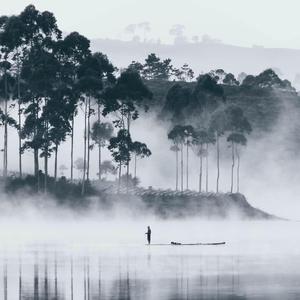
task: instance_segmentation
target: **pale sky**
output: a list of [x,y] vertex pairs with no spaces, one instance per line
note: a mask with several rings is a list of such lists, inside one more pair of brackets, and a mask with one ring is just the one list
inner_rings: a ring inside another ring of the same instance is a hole
[[221,40],[225,43],[244,46],[261,45],[278,48],[300,48],[300,0],[194,0],[84,0],[0,0],[0,14],[18,14],[27,4],[34,4],[39,10],[48,10],[54,12],[58,20],[59,26],[65,32],[78,31],[90,38],[108,38],[131,39],[124,30],[127,25],[147,22],[151,23],[151,31],[146,38],[160,39],[164,42],[170,42],[174,39],[169,35],[169,29],[175,24],[185,25],[187,37],[191,37],[195,35],[201,36],[207,34],[212,37]]

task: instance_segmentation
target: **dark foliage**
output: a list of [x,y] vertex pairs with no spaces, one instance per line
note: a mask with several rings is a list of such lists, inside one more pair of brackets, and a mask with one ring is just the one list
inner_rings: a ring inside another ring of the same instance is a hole
[[[99,193],[93,188],[89,182],[86,182],[86,190],[85,197],[82,197],[81,192],[81,183],[72,183],[63,176],[56,182],[54,178],[49,176],[48,179],[48,187],[47,194],[57,200],[59,203],[69,205],[80,205],[82,206],[87,205],[87,197],[92,196],[99,195]],[[25,191],[29,195],[33,195],[37,193],[36,186],[36,176],[29,175],[23,179],[19,178],[9,178],[5,184],[5,190],[8,194],[13,193],[21,193]],[[40,173],[41,180],[43,180],[44,174]]]

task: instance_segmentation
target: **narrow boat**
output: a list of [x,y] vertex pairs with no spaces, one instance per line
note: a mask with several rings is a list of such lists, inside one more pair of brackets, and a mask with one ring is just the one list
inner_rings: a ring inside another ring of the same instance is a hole
[[209,243],[182,243],[176,242],[172,242],[169,244],[176,246],[195,246],[200,245],[198,246],[213,245],[222,245],[226,244],[225,242],[221,242]]
[[[222,242],[206,243],[182,243],[176,242],[172,242],[169,244],[151,244],[148,246],[210,246],[225,245],[226,243],[227,242]],[[146,245],[148,245],[147,243]]]

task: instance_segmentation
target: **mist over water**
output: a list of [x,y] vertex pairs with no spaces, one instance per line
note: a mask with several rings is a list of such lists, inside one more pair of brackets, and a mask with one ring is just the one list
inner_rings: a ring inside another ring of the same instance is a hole
[[[299,237],[300,223],[293,221],[205,221],[199,218],[162,220],[146,211],[131,207],[125,202],[109,211],[99,211],[96,207],[83,211],[74,211],[56,205],[54,201],[43,196],[31,198],[23,191],[16,197],[11,198],[2,194],[0,226],[0,299],[174,299],[296,299],[300,297],[299,280],[300,272]],[[298,182],[298,156],[295,152],[295,141],[290,137],[298,125],[298,114],[293,106],[283,105],[280,117],[271,131],[263,135],[250,137],[247,148],[243,149],[241,156],[241,190],[252,205],[279,216],[295,220],[299,219]],[[141,178],[143,187],[152,186],[156,188],[175,188],[175,156],[169,149],[171,143],[167,140],[168,124],[160,122],[151,114],[135,121],[132,128],[133,138],[147,143],[154,154],[148,159],[138,160],[137,176]],[[220,191],[228,191],[230,176],[230,150],[225,147],[221,154],[221,170]],[[196,191],[198,182],[198,159],[191,155],[190,164],[190,188]],[[209,190],[214,192],[216,173],[215,151],[212,146],[209,158],[210,169]],[[227,242],[221,246],[170,246],[171,241],[186,243],[209,242]],[[154,244],[166,244],[161,246],[146,246],[145,230],[150,224],[153,234],[152,240]],[[59,157],[64,158],[69,146],[64,144]],[[81,121],[79,120],[77,130],[81,130]]]
[[[0,97],[4,106],[0,113],[0,125],[4,127],[0,163],[3,167],[0,183],[0,300],[149,299],[177,300],[186,299],[300,299],[300,207],[299,196],[300,97],[290,82],[278,77],[277,72],[300,83],[296,60],[298,51],[255,48],[251,49],[228,46],[205,35],[201,43],[196,35],[191,44],[181,24],[174,25],[169,33],[175,37],[174,46],[148,40],[145,33],[150,31],[150,23],[131,20],[131,34],[144,26],[144,42],[137,36],[130,42],[107,40],[94,41],[91,47],[88,39],[76,32],[67,35],[59,30],[55,16],[48,12],[40,12],[30,5],[21,14],[0,18]],[[269,68],[256,76],[238,73],[241,71],[255,73],[259,68]],[[135,60],[125,71],[122,67],[128,59]],[[102,54],[89,52],[100,45]]]
[[[174,299],[300,299],[299,279],[300,275],[300,237],[297,233],[300,229],[300,223],[293,221],[243,221],[239,220],[207,221],[199,218],[162,220],[146,211],[131,207],[125,203],[108,211],[100,211],[95,207],[81,211],[75,211],[56,205],[54,201],[42,195],[32,198],[23,191],[13,199],[2,194],[0,226],[0,299]],[[279,216],[295,220],[299,218],[299,204],[297,200],[298,154],[291,155],[296,144],[289,137],[298,124],[296,112],[289,117],[283,112],[274,129],[266,135],[250,137],[247,148],[243,149],[241,164],[241,190],[252,205]],[[147,160],[139,160],[137,171],[143,185],[158,188],[175,187],[175,156],[169,149],[170,144],[166,137],[168,125],[157,121],[153,116],[148,116],[145,121],[137,120],[133,127],[133,137],[147,142],[154,154]],[[221,190],[227,192],[230,178],[230,148],[221,155]],[[197,157],[190,157],[190,184],[192,189],[197,190]],[[211,242],[227,242],[220,246],[170,246],[171,241],[184,243]],[[211,167],[209,186],[213,192],[215,181],[215,154],[213,149],[208,159]],[[153,244],[166,244],[161,246],[147,246],[145,232],[149,224],[153,232],[152,240]],[[286,112],[293,112],[295,107],[285,107]]]
[[[300,237],[294,234],[300,229],[299,223],[280,221],[202,221],[198,219],[186,220],[172,220],[164,221],[149,217],[132,219],[121,215],[112,219],[96,214],[79,218],[64,214],[56,217],[50,214],[34,218],[27,216],[18,219],[3,217],[0,223],[0,299],[194,299],[297,299],[300,295],[298,280],[300,273],[300,257],[299,253]],[[169,241],[176,241],[185,243],[226,241],[226,245],[216,246],[171,246]],[[153,234],[152,243],[166,245],[146,245],[145,231],[149,224]]]

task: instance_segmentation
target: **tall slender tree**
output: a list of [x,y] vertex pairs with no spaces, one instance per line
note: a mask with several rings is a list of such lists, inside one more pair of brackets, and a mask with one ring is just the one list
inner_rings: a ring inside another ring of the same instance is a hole
[[108,122],[103,123],[99,123],[98,121],[93,124],[92,128],[91,137],[100,150],[98,153],[99,154],[98,161],[98,176],[99,182],[101,179],[101,174],[103,173],[101,169],[102,167],[102,149],[107,143],[109,141],[113,134],[113,129],[114,131],[112,124]]
[[11,18],[7,17],[2,17],[0,20],[0,68],[2,83],[2,93],[1,97],[4,103],[4,138],[3,142],[4,146],[3,153],[3,177],[6,178],[7,176],[8,151],[8,121],[7,123],[8,115],[8,104],[12,98],[13,91],[10,84],[13,78],[12,75],[12,66],[11,62],[12,54],[14,46],[14,37],[11,36],[10,26],[11,22]]
[[[231,106],[227,108],[227,116],[229,121],[229,127],[230,133],[227,139],[231,146],[232,157],[231,176],[231,183],[230,190],[232,194],[234,186],[234,176],[235,158],[237,150],[237,145],[246,145],[247,140],[245,135],[251,133],[252,129],[250,124],[248,120],[244,115],[243,110],[239,107],[235,106]],[[238,157],[237,180],[237,190],[239,193],[239,187],[240,157],[238,152]]]
[[176,125],[168,134],[168,139],[172,140],[174,144],[179,146],[180,150],[180,180],[181,192],[183,192],[184,186],[184,165],[183,150],[186,136],[185,131],[185,127],[180,125]]
[[217,194],[219,191],[220,171],[220,139],[226,132],[229,128],[228,119],[225,111],[223,107],[220,107],[222,108],[216,110],[211,116],[210,125],[210,129],[213,133],[215,137],[216,142],[216,146],[217,168],[216,189]]
[[192,148],[197,156],[199,157],[199,173],[198,190],[200,194],[202,192],[202,188],[203,170],[203,157],[205,157],[206,153],[204,146],[207,140],[207,131],[203,130],[197,130],[192,144],[193,148]]
[[[22,177],[22,137],[21,133],[22,121],[21,117],[22,113],[21,104],[22,104],[21,93],[21,78],[20,74],[21,72],[22,60],[24,56],[26,48],[26,44],[24,40],[24,24],[21,20],[19,16],[13,16],[7,17],[2,17],[0,23],[0,39],[1,51],[2,55],[8,59],[11,65],[10,74],[15,78],[14,91],[14,99],[17,99],[18,103],[18,124],[17,131],[18,129],[19,152],[19,176]],[[5,160],[7,161],[7,134],[5,134],[5,142],[6,146],[4,150],[6,158]],[[7,130],[4,131],[7,133]]]
[[70,106],[71,112],[69,116],[70,120],[71,131],[70,134],[71,138],[70,159],[70,173],[71,181],[73,181],[74,157],[74,129],[75,117],[77,113],[77,106],[79,102],[81,90],[80,89],[80,85],[78,85],[78,72],[80,67],[84,62],[91,54],[90,47],[90,41],[85,37],[81,35],[77,32],[72,32],[63,39],[58,41],[55,46],[56,55],[60,63],[61,69],[60,75],[61,79],[60,82],[65,84],[68,90],[68,101],[70,102]]
[[2,91],[1,95],[4,102],[4,111],[2,112],[3,116],[4,134],[4,138],[3,145],[4,143],[3,156],[3,176],[6,180],[7,175],[8,151],[8,147],[7,149],[8,143],[8,104],[11,99],[12,94],[10,81],[14,81],[9,72],[11,65],[8,61],[4,61],[0,63],[1,75],[1,85]]
[[[136,120],[139,116],[139,112],[142,107],[146,111],[148,108],[148,101],[152,98],[152,94],[142,80],[139,74],[130,70],[125,70],[120,76],[113,87],[107,89],[105,96],[106,101],[105,102],[103,112],[104,115],[114,112],[118,112],[117,117],[119,118],[114,121],[115,126],[124,130],[126,129],[129,135],[131,131],[131,121]],[[129,172],[130,156],[127,156],[129,160],[126,165],[126,169],[127,183],[129,179]]]
[[203,189],[202,190],[203,184],[203,158],[205,158],[205,191],[208,192],[208,188],[209,164],[208,166],[209,145],[214,143],[215,141],[212,132],[208,129],[202,128],[195,131],[195,136],[192,143],[192,148],[197,156],[199,157],[199,180],[198,189],[199,193],[201,193]]
[[91,98],[98,99],[101,97],[104,84],[103,81],[106,74],[106,71],[101,63],[103,61],[99,58],[100,54],[98,53],[94,53],[85,60],[79,68],[78,73],[79,83],[78,81],[78,86],[81,92],[84,105],[84,116],[85,120],[84,139],[84,172],[82,184],[82,196],[85,191],[85,179],[89,180],[90,152],[91,149],[90,144],[90,130],[91,126],[90,123],[91,115],[95,112],[91,105]]
[[54,84],[56,80],[57,62],[51,53],[48,52],[41,49],[33,49],[23,67],[23,76],[26,80],[27,85],[26,94],[23,99],[28,105],[24,112],[25,112],[26,117],[23,128],[23,134],[27,139],[22,147],[25,149],[34,149],[34,157],[35,175],[37,178],[38,188],[39,190],[39,150],[42,149],[42,155],[45,159],[45,178],[47,178],[47,162],[49,155],[50,142],[48,137],[49,133],[49,113],[48,104]]
[[170,150],[174,152],[175,154],[175,159],[176,165],[175,169],[176,171],[175,175],[176,173],[175,179],[176,177],[175,186],[175,190],[178,191],[178,184],[179,172],[179,168],[178,164],[179,164],[178,154],[180,150],[179,146],[177,145],[179,144],[174,143],[170,148]]
[[131,157],[132,143],[132,141],[130,135],[126,129],[120,129],[116,137],[112,137],[110,140],[110,144],[109,144],[108,148],[111,152],[111,154],[113,158],[118,165],[118,192],[120,192],[121,185],[122,167],[123,165],[127,165],[127,164]]
[[247,141],[246,137],[241,133],[232,133],[228,136],[227,140],[231,145],[232,157],[231,176],[231,186],[230,190],[232,194],[233,193],[234,181],[234,175],[235,159],[237,155],[238,163],[237,167],[236,186],[236,191],[239,192],[239,182],[240,162],[240,157],[238,149],[238,145],[246,145]]
[[[40,115],[42,103],[46,104],[49,93],[52,90],[53,84],[56,78],[57,62],[53,54],[53,43],[57,40],[61,38],[61,32],[58,28],[56,20],[53,14],[47,11],[41,12],[35,9],[34,5],[30,5],[18,16],[23,25],[22,38],[26,47],[26,54],[24,57],[21,72],[21,76],[26,82],[26,84],[23,101],[27,106],[24,111],[26,118],[23,126],[22,133],[27,139],[21,149],[33,149],[34,153],[34,172],[37,179],[37,189],[39,190],[40,183],[39,180],[39,152],[45,140],[43,131],[48,121]],[[48,146],[44,147],[45,152],[45,158],[47,161],[48,155]]]
[[189,187],[189,148],[190,148],[195,137],[195,131],[193,127],[194,126],[188,125],[186,126],[184,126],[183,131],[184,129],[185,142],[184,142],[186,146],[186,188],[188,191]]
[[[103,75],[103,90],[110,87],[114,84],[116,80],[115,75],[116,69],[107,57],[107,56],[101,53],[96,53],[95,55],[95,59],[100,69],[101,67],[102,69]],[[96,100],[97,106],[97,119],[98,127],[101,126],[101,121],[102,111],[104,103],[104,100],[101,93],[97,98]],[[98,143],[98,166],[99,170],[98,175],[100,181],[101,179],[101,161],[101,157],[102,147],[100,143]]]
[[152,154],[145,143],[142,143],[138,141],[134,141],[132,145],[132,150],[131,150],[134,155],[134,178],[137,179],[137,159],[139,158],[143,158],[148,157]]

